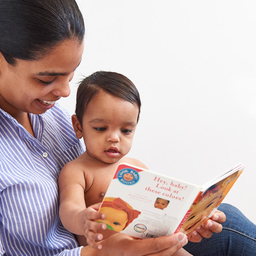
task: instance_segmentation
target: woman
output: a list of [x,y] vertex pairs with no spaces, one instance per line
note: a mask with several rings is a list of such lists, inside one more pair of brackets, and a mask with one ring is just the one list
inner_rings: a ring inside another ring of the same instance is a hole
[[[172,255],[180,248],[187,243],[187,237],[182,234],[177,234],[156,239],[136,240],[122,234],[116,234],[103,241],[101,250],[96,250],[90,247],[79,247],[73,235],[64,229],[59,219],[58,210],[58,192],[57,181],[60,171],[64,164],[80,155],[83,151],[82,147],[74,134],[68,113],[61,108],[57,102],[61,97],[66,97],[70,94],[69,82],[73,77],[75,70],[81,61],[84,41],[84,25],[82,16],[74,0],[0,0],[0,169],[0,255],[7,255]],[[225,214],[219,211],[214,216],[212,221],[207,222],[199,231],[191,235],[190,240],[196,242],[201,241],[202,237],[210,237],[213,231],[219,233],[222,228],[221,223],[225,222]],[[97,205],[91,208],[91,214],[96,214]]]
[[103,250],[95,250],[90,247],[79,248],[77,243],[72,234],[66,231],[60,222],[58,214],[58,192],[57,181],[60,170],[65,163],[75,158],[83,152],[82,148],[73,131],[70,117],[56,102],[59,98],[68,96],[70,92],[69,83],[73,76],[74,71],[81,61],[83,49],[84,27],[82,16],[75,2],[71,0],[0,0],[0,7],[0,152],[0,233],[0,255],[121,255],[124,249],[131,255],[145,255],[153,253],[160,255],[165,252],[170,255],[186,243],[186,236],[179,234],[163,240],[139,242],[125,236],[116,235],[102,242]]

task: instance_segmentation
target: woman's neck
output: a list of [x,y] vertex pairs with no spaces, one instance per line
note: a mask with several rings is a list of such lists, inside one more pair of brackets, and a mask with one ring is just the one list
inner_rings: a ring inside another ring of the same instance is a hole
[[20,123],[33,137],[35,137],[34,134],[33,129],[30,122],[29,115],[28,113],[22,111],[18,111],[17,109],[12,106],[8,104],[7,103],[1,95],[0,93],[0,108],[1,108],[6,112],[8,113]]
[[34,137],[35,137],[31,123],[29,118],[29,114],[25,112],[20,112],[19,114],[13,115],[12,115],[26,130]]

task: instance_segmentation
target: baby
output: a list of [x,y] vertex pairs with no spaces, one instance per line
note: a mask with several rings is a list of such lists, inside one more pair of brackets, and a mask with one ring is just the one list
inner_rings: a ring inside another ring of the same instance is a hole
[[[86,207],[102,202],[110,182],[119,164],[123,162],[144,168],[147,168],[143,163],[136,159],[126,157],[131,148],[136,127],[139,119],[141,103],[139,93],[132,81],[123,75],[115,72],[111,72],[99,71],[84,79],[79,86],[77,93],[76,114],[72,116],[72,122],[76,135],[79,139],[83,138],[86,147],[86,151],[76,159],[66,164],[61,171],[59,178],[60,204],[60,217],[63,224],[69,231],[77,235],[77,239],[80,245],[84,245],[88,244],[96,249],[102,247],[96,242],[100,240],[112,234],[106,231],[107,224],[98,222],[87,215]],[[103,220],[106,218],[105,214],[99,213],[99,219]],[[183,249],[178,251],[185,251],[187,255],[191,255]]]
[[162,210],[166,208],[168,206],[169,202],[168,200],[164,199],[158,197],[155,202],[154,205],[154,207]]

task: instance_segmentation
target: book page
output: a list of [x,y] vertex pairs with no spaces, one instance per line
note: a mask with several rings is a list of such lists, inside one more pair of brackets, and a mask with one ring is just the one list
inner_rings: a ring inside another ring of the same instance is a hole
[[205,190],[211,186],[212,185],[220,181],[234,173],[238,171],[243,171],[245,167],[244,166],[244,165],[240,163],[236,165],[220,174],[216,176],[212,179],[207,182],[203,185],[204,190]]
[[243,171],[245,166],[240,165],[227,172],[223,175],[218,178],[216,183],[212,184],[213,183],[207,183],[211,185],[205,189],[205,191],[200,194],[190,208],[187,214],[187,218],[182,226],[180,230],[181,231],[187,234],[192,231],[213,215],[216,210],[228,193]]
[[172,178],[144,169],[124,164],[120,164],[118,168],[104,198],[100,211],[104,213],[106,217],[106,223],[110,229],[128,234],[132,236],[141,238],[156,237],[166,235],[170,233],[174,233],[189,208],[198,194],[200,190],[198,186]]

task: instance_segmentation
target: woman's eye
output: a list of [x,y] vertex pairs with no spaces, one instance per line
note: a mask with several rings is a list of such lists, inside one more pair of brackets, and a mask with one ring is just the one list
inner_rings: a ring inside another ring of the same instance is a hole
[[132,130],[126,129],[122,129],[122,131],[124,134],[128,134],[132,132]]
[[99,132],[102,132],[106,130],[106,128],[104,127],[94,127],[95,130]]
[[44,81],[39,79],[39,82],[45,85],[49,85],[53,83],[55,79],[54,79],[50,81]]

